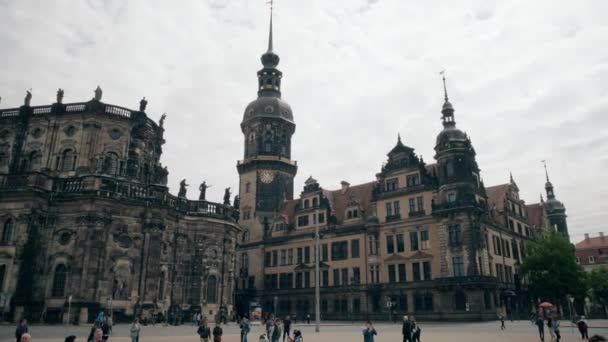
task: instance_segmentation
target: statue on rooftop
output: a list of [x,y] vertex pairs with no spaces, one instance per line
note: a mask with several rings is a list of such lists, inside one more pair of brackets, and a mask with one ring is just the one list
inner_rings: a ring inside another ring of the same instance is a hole
[[207,188],[211,187],[213,185],[207,185],[205,180],[199,187],[200,194],[199,196],[199,200],[206,200],[206,192]]
[[166,113],[163,113],[159,121],[159,127],[162,128],[163,128],[165,119],[166,119]]
[[229,187],[225,189],[225,192],[223,202],[224,205],[230,205],[230,198],[231,194],[230,190],[231,188]]
[[187,191],[186,187],[189,186],[186,182],[186,179],[183,179],[180,183],[180,189],[178,195],[179,198],[186,198],[186,195]]
[[140,102],[140,105],[139,110],[142,112],[144,112],[148,103],[148,102],[145,98],[144,96]]
[[32,97],[31,88],[30,90],[26,90],[26,95],[24,101],[24,106],[25,106],[29,107],[31,102]]
[[94,92],[94,100],[99,101],[101,101],[103,92],[99,85],[98,85]]
[[57,103],[61,104],[64,96],[64,90],[60,88],[59,88],[57,92]]

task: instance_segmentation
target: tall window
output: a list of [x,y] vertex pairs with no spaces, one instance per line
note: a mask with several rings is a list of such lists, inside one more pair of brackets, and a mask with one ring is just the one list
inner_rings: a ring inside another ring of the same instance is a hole
[[411,248],[412,251],[416,251],[419,250],[418,239],[418,232],[410,232],[410,236]]
[[39,151],[32,151],[29,155],[27,169],[29,171],[37,171],[40,169],[41,155]]
[[293,265],[293,249],[291,248],[287,250],[287,265]]
[[409,187],[414,186],[420,184],[419,178],[418,174],[413,174],[415,175],[410,175],[406,177],[407,181],[407,186]]
[[386,236],[387,248],[387,253],[391,253],[390,254],[394,253],[394,242],[393,235],[388,235]]
[[397,178],[394,178],[386,180],[386,191],[392,191],[397,189],[398,187],[398,180]]
[[12,240],[14,228],[14,224],[12,219],[9,219],[5,222],[2,234],[2,241],[1,239],[2,244],[9,244]]
[[356,284],[360,284],[360,268],[358,267],[354,267],[353,270],[353,283]]
[[303,249],[301,248],[297,248],[297,264],[301,264],[303,261]]
[[164,270],[161,274],[159,282],[158,295],[158,299],[162,301],[163,299],[164,301],[165,291],[165,274]]
[[241,268],[244,270],[248,270],[249,266],[249,261],[247,253],[242,253],[241,256]]
[[59,158],[58,156],[57,168],[58,170],[63,171],[67,171],[74,170],[76,165],[76,157],[75,152],[71,149],[66,149],[66,151],[65,149]]
[[[217,301],[217,279],[215,275],[212,275],[208,277],[207,282],[207,303],[211,304],[215,304]],[[275,287],[276,285],[276,280],[275,282]]]
[[388,216],[392,216],[393,214],[392,208],[392,204],[391,202],[387,202],[386,205],[386,215]]
[[462,234],[460,225],[456,224],[457,225],[450,225],[448,228],[449,238],[449,242],[451,246],[457,246],[461,245],[462,241]]
[[418,262],[414,262],[413,264],[412,262],[412,266],[413,280],[415,281],[419,281],[421,280],[420,263]]
[[391,283],[396,282],[396,272],[395,265],[393,264],[389,265],[388,266],[388,281]]
[[405,250],[404,244],[405,246],[404,238],[404,234],[397,234],[396,236],[397,248],[397,252],[404,252]]
[[347,285],[349,284],[348,273],[348,268],[344,268],[341,270],[342,274],[342,285]]
[[399,281],[401,282],[405,282],[407,281],[406,270],[406,265],[404,264],[399,264],[398,267]]
[[108,152],[105,157],[103,164],[103,172],[113,175],[118,175],[119,173],[119,161],[118,156],[116,153],[112,152]]
[[60,264],[55,267],[55,269],[51,294],[52,297],[60,298],[65,296],[65,290],[67,273],[67,269],[64,264]]
[[304,248],[304,263],[306,264],[310,263],[310,246],[309,248],[308,246]]
[[321,286],[327,287],[328,285],[329,287],[329,274],[328,270],[323,270],[322,272],[322,276],[321,280],[322,280]]
[[418,196],[416,199],[417,203],[417,210],[420,212],[424,210],[424,200],[422,196]]
[[249,230],[244,230],[242,234],[242,242],[245,243],[249,241]]
[[335,286],[339,286],[340,284],[340,270],[338,269],[334,269],[333,272],[333,285]]
[[416,203],[414,198],[409,198],[408,202],[409,206],[409,212],[412,213],[416,212]]
[[359,250],[359,239],[355,239],[357,240],[351,240],[351,257],[354,258],[359,258],[360,253]]
[[452,257],[453,261],[453,272],[455,277],[460,277],[465,275],[463,258],[462,256]]
[[265,252],[264,262],[264,266],[267,267],[271,267],[271,252]]
[[337,241],[339,242],[334,242],[331,244],[332,254],[332,261],[339,260],[344,260],[348,258],[348,241]]
[[369,250],[370,255],[377,255],[378,253],[378,240],[376,235],[370,235],[368,239],[369,243]]
[[287,259],[287,251],[285,250],[280,250],[280,264],[281,266],[286,265]]
[[377,265],[370,265],[370,269],[371,281],[373,283],[379,283],[380,281],[379,269],[379,265],[375,264]]
[[454,166],[453,161],[448,161],[446,165],[446,174],[448,178],[452,178],[454,175]]
[[426,261],[427,262],[423,262],[423,272],[424,280],[432,280],[432,277],[431,266],[430,262]]
[[393,203],[393,207],[394,215],[400,215],[400,206],[399,201],[394,201]]
[[423,250],[429,249],[430,248],[429,243],[429,232],[426,230],[424,230],[420,232],[421,248]]
[[465,293],[461,290],[457,290],[455,293],[455,304],[456,310],[466,310],[466,306],[467,300]]
[[4,265],[0,265],[0,290],[1,292],[4,288],[4,281],[6,269],[6,265],[2,264]]
[[323,244],[322,246],[321,257],[321,261],[328,261],[328,246],[327,244]]

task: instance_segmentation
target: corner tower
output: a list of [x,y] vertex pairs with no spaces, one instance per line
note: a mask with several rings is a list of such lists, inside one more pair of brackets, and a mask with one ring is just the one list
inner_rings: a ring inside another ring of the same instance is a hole
[[249,229],[250,236],[252,241],[263,239],[264,233],[262,227],[265,220],[270,220],[279,210],[285,200],[291,200],[293,196],[293,180],[297,171],[297,163],[291,160],[291,138],[296,129],[291,108],[281,97],[281,88],[282,72],[276,68],[281,58],[273,51],[273,25],[271,11],[268,45],[268,49],[261,57],[263,68],[257,72],[258,80],[258,97],[246,107],[241,125],[241,129],[244,136],[244,153],[243,160],[239,161],[237,167],[240,178],[241,224]]
[[545,163],[544,168],[545,166],[546,179],[545,188],[547,197],[547,201],[543,202],[544,206],[551,229],[553,229],[558,232],[565,235],[565,236],[569,236],[567,224],[567,220],[566,209],[563,203],[556,198],[554,191],[553,185],[549,180],[547,168]]

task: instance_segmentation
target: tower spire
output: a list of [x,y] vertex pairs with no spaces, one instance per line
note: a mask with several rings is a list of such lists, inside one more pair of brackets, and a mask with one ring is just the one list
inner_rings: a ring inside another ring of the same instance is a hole
[[546,179],[547,183],[551,182],[549,180],[548,174],[547,167],[547,165],[546,160],[545,160],[540,161],[543,163],[545,171]]
[[444,101],[447,102],[448,102],[448,97],[446,84],[445,71],[446,70],[442,70],[440,73],[442,76],[444,91]]
[[269,31],[268,48],[267,52],[272,52],[273,50],[273,4],[274,6],[273,0],[269,0],[268,2],[270,5],[270,20]]
[[448,127],[455,127],[454,113],[454,109],[448,98],[446,82],[445,74],[445,70],[441,70],[440,74],[442,78],[444,90],[444,102],[441,113],[442,113],[443,126],[447,128]]

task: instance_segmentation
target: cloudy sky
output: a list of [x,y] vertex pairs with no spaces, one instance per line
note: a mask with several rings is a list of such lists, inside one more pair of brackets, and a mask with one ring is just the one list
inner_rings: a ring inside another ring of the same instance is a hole
[[[447,69],[449,95],[456,110],[457,125],[472,137],[486,186],[507,182],[511,170],[527,203],[537,202],[544,189],[544,172],[540,161],[546,158],[557,196],[566,204],[571,234],[576,241],[586,232],[607,231],[608,184],[608,35],[608,1],[523,1],[275,0],[275,51],[280,55],[283,77],[283,98],[291,104],[297,125],[292,155],[299,165],[295,193],[301,190],[305,178],[312,174],[326,189],[337,189],[342,179],[354,184],[373,180],[400,132],[404,141],[431,163],[435,138],[441,128],[440,115],[443,93],[438,71]],[[259,58],[267,45],[268,7],[263,0],[128,1],[58,1],[0,0],[1,45],[0,84],[1,108],[21,106],[26,88],[33,88],[33,105],[52,104],[58,86],[66,90],[65,102],[89,101],[98,83],[104,90],[104,102],[135,108],[143,95],[149,99],[148,113],[154,120],[167,111],[166,141],[162,163],[169,166],[171,191],[176,194],[179,180],[186,177],[191,185],[188,197],[197,198],[197,185],[204,180],[213,185],[208,196],[220,202],[224,187],[237,188],[236,161],[242,157],[242,137],[239,124],[246,104],[256,97],[256,71],[261,68]]]

